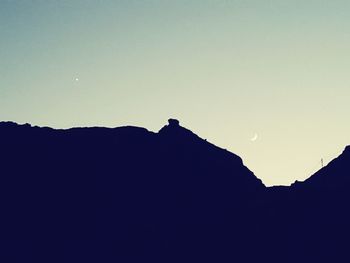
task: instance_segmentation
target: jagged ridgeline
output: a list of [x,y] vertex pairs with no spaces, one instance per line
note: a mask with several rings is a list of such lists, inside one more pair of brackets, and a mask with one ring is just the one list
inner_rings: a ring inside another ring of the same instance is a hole
[[0,123],[1,201],[2,226],[1,233],[2,248],[12,256],[12,262],[142,262],[348,262],[350,258],[347,252],[349,239],[349,201],[350,151],[347,147],[342,155],[304,182],[298,182],[289,187],[266,187],[243,163],[241,158],[204,140],[180,125],[179,121],[170,119],[168,124],[155,133],[142,128],[128,126],[115,128],[75,128],[64,130],[35,127],[7,122]]

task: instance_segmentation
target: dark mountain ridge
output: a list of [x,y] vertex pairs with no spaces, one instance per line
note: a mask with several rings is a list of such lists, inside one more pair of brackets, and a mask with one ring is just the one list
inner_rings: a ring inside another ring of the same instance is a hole
[[346,247],[349,229],[348,224],[349,181],[350,147],[346,148],[343,154],[304,182],[294,184],[290,187],[266,187],[243,163],[241,158],[202,139],[191,131],[181,126],[177,120],[170,119],[168,124],[155,133],[143,128],[129,126],[114,128],[74,128],[63,130],[4,122],[0,122],[0,169],[1,173],[0,192],[3,222],[0,234],[8,249],[15,249],[14,262],[36,262],[42,260],[52,262],[215,262],[254,262],[258,260],[272,262],[318,261],[325,262],[347,258]]
[[[343,188],[347,190],[350,183],[350,178],[347,172],[350,168],[350,146],[346,146],[343,152],[339,156],[332,160],[329,164],[318,171],[313,175],[307,179],[303,182],[297,182],[292,185],[292,187],[299,187],[302,185],[304,187],[321,188],[325,189],[336,188],[339,190]],[[337,175],[335,176],[330,176],[330,174]]]

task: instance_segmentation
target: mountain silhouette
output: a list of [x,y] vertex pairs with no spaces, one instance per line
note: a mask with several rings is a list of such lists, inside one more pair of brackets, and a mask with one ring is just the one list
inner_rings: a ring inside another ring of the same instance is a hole
[[[346,191],[348,189],[348,185],[350,185],[350,177],[348,173],[350,169],[350,146],[347,146],[341,155],[333,160],[325,167],[320,170],[312,176],[303,182],[302,183],[303,187],[309,187],[316,188],[327,189],[331,190],[335,188],[338,190],[342,189]],[[297,182],[292,185],[296,187],[301,184]]]
[[169,119],[168,124],[155,133],[143,128],[129,126],[114,128],[91,127],[62,130],[5,122],[0,122],[0,139],[1,181],[0,186],[2,225],[0,232],[2,247],[12,262],[249,262],[348,262],[347,246],[349,237],[349,183],[350,147],[346,148],[342,154],[304,182],[297,182],[289,187],[266,187],[244,164],[240,157],[205,140],[180,125],[179,120]]

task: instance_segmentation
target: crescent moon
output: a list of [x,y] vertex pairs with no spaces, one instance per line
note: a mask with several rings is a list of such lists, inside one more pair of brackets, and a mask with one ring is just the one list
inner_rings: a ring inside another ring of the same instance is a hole
[[256,141],[258,139],[258,135],[259,134],[255,133],[254,137],[250,139],[252,142]]

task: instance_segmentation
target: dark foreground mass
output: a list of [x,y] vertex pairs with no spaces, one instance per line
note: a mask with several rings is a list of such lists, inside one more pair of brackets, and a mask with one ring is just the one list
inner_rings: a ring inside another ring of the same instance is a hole
[[0,123],[0,195],[1,199],[0,257],[7,257],[6,262],[226,262],[350,262],[348,250],[350,242],[350,147],[346,148],[342,155],[304,182],[298,182],[289,187],[278,187],[266,188],[243,163],[241,158],[202,139],[190,131],[180,126],[176,120],[169,120],[169,124],[156,133],[135,127],[103,128],[77,128],[66,130],[57,130],[5,122]]

